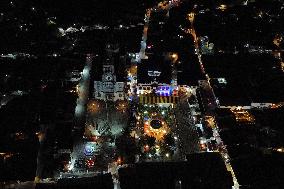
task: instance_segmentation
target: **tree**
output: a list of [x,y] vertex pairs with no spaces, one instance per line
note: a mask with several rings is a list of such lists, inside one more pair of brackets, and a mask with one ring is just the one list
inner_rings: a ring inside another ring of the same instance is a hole
[[167,134],[164,138],[164,142],[168,145],[170,146],[174,146],[175,145],[175,141],[172,135],[171,134]]
[[155,145],[155,141],[156,141],[155,137],[149,136],[147,135],[144,140],[145,144],[147,144],[151,147]]

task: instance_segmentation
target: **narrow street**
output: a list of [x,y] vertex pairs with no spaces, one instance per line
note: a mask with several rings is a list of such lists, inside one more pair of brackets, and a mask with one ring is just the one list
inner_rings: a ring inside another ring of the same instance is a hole
[[74,133],[73,132],[74,138],[74,142],[73,151],[71,155],[71,161],[69,164],[69,170],[73,170],[75,162],[75,161],[79,159],[80,154],[82,154],[84,149],[82,138],[83,140],[84,127],[85,127],[87,103],[89,98],[90,77],[90,70],[91,72],[93,58],[92,55],[87,55],[86,60],[86,64],[82,72],[82,77],[78,85],[77,89],[78,95],[77,104],[75,110]]
[[[211,105],[216,104],[215,108],[214,109],[218,106],[217,100],[215,95],[213,89],[210,84],[210,80],[211,80],[205,69],[203,65],[201,51],[199,45],[199,39],[197,36],[194,26],[194,21],[196,13],[194,11],[188,14],[188,19],[191,23],[191,27],[188,31],[193,37],[194,41],[195,51],[198,57],[199,62],[202,73],[206,76],[206,82],[203,83],[206,85],[203,85],[205,90],[204,90],[207,94],[208,95],[213,97],[211,101],[206,102],[206,106],[210,104]],[[220,147],[220,149],[224,149],[220,152],[219,152],[222,156],[225,164],[228,171],[230,171],[233,179],[234,184],[233,189],[239,189],[239,185],[233,169],[230,163],[230,160],[226,147],[222,141],[218,130],[218,126],[216,124],[216,127],[212,129],[213,131],[213,135],[217,143]],[[205,115],[203,116],[212,116],[213,113],[213,117],[215,120],[214,112],[210,111],[205,111]]]

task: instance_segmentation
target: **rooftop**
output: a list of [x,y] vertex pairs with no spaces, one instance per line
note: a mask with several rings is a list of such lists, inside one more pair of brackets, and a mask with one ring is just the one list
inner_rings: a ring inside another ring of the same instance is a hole
[[[267,54],[263,55],[238,54],[238,55],[227,54],[209,56],[203,56],[203,60],[204,66],[211,79],[211,84],[214,90],[215,94],[219,99],[221,105],[249,105],[253,102],[260,103],[271,103],[284,101],[284,88],[281,86],[284,81],[284,75],[279,66],[279,63],[272,56]],[[225,78],[221,80],[217,78]]]
[[113,57],[108,57],[104,52],[98,59],[98,61],[100,61],[103,63],[95,63],[92,70],[95,72],[93,75],[95,81],[100,81],[102,80],[103,70],[103,65],[114,65],[114,73],[116,76],[116,80],[119,82],[124,81],[126,76],[125,68],[124,65],[123,61],[120,56],[120,53],[116,53],[111,56]]
[[199,154],[192,154],[187,157],[188,162],[170,162],[148,163],[141,163],[137,164],[132,168],[125,168],[119,169],[120,183],[122,189],[135,188],[141,188],[157,189],[162,188],[173,189],[180,184],[184,188],[199,188],[228,189],[232,187],[232,182],[231,177],[227,171],[221,157],[218,153],[201,153]]
[[235,174],[238,179],[239,184],[243,186],[251,186],[248,188],[281,188],[284,183],[284,175],[282,174],[284,170],[284,158],[283,153],[273,153],[271,154],[262,155],[256,154],[252,154],[240,157],[232,161],[232,166],[234,169]]
[[192,55],[184,54],[182,55],[180,55],[180,64],[177,65],[177,69],[178,71],[177,76],[177,80],[179,85],[198,85],[198,80],[200,80],[204,79],[204,76],[202,75],[200,67],[197,56],[196,55]]
[[163,83],[170,84],[171,82],[171,73],[172,67],[171,69],[171,64],[170,60],[166,60],[164,56],[158,56],[160,55],[153,56],[149,55],[147,60],[142,60],[140,64],[138,64],[137,73],[138,84],[139,83],[150,83],[155,81],[155,80],[159,83]]

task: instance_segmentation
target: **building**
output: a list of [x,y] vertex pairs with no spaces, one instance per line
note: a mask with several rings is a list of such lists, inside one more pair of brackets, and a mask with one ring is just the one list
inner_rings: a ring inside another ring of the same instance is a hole
[[210,77],[210,85],[214,91],[215,97],[218,99],[220,108],[231,108],[235,109],[240,106],[242,109],[261,108],[269,108],[284,101],[284,87],[283,89],[284,76],[280,66],[279,65],[279,61],[269,54],[259,54],[255,55],[249,54],[220,54],[218,55],[203,55],[203,64],[206,71]]
[[[108,174],[90,175],[83,175],[77,174],[76,176],[71,174],[67,176],[69,177],[67,178],[62,178],[57,180],[57,182],[55,182],[37,183],[35,187],[37,189],[76,189],[80,188],[89,189],[94,188],[94,186],[98,189],[112,189],[115,187],[114,186],[111,173],[106,173]],[[81,177],[84,176],[86,177]]]
[[136,164],[131,167],[122,168],[118,169],[120,185],[121,189],[130,189],[135,188],[140,189],[144,188],[151,189],[175,189],[180,188],[203,189],[231,189],[233,185],[232,178],[230,174],[227,170],[219,153],[203,153],[191,154],[187,156],[187,161],[181,162],[152,162],[140,163]]
[[114,73],[114,65],[104,65],[103,67],[103,71],[102,80],[100,81],[94,81],[94,95],[95,99],[97,99],[107,101],[112,101],[123,100],[125,99],[124,88],[124,82],[120,82],[116,81],[116,77]]
[[124,100],[125,98],[125,83],[122,81],[117,81],[117,76],[115,72],[114,57],[118,50],[116,49],[112,51],[111,49],[113,46],[108,45],[107,48],[107,57],[103,65],[102,72],[101,81],[95,80],[94,83],[94,88],[93,97],[96,99],[106,101],[111,101]]
[[162,56],[149,56],[149,59],[145,60],[141,60],[143,61],[138,65],[137,76],[138,79],[137,84],[137,94],[140,95],[155,94],[159,96],[172,96],[174,92],[174,88],[172,85],[171,74],[172,76],[172,69],[171,65],[169,61],[164,61],[164,57]]

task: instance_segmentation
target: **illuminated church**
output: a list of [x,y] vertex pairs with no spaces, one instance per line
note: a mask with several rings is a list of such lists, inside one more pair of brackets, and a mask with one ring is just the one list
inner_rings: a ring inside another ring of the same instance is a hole
[[96,99],[106,101],[111,101],[124,100],[125,98],[125,83],[122,81],[118,81],[116,72],[115,71],[115,62],[114,64],[116,53],[120,50],[114,45],[107,45],[107,55],[103,65],[102,71],[101,80],[95,80],[94,83],[94,88],[93,97]]

